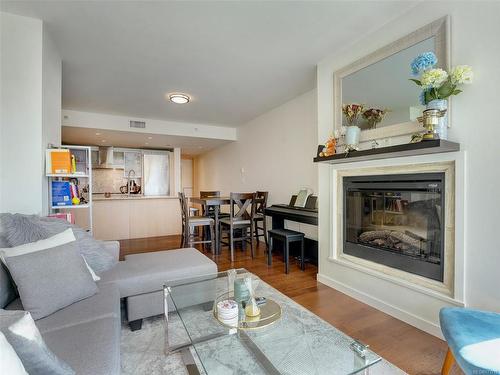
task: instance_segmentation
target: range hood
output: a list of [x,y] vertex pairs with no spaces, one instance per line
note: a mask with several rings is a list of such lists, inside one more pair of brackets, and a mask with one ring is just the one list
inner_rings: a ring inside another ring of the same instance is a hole
[[114,160],[114,148],[109,146],[101,147],[103,146],[99,147],[99,165],[96,167],[102,169],[123,168],[123,165],[115,165]]

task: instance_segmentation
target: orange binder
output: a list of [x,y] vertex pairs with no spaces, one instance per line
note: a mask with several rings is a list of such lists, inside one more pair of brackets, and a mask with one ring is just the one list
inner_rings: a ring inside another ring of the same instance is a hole
[[71,158],[69,150],[62,150],[56,149],[58,150],[50,150],[51,168],[51,173],[56,174],[71,174]]

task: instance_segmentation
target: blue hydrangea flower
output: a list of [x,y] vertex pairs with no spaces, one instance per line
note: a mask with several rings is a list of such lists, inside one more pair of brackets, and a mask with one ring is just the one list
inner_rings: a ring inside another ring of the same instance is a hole
[[426,69],[433,68],[437,63],[437,59],[436,55],[432,52],[426,52],[419,55],[412,61],[410,65],[413,75],[416,76]]

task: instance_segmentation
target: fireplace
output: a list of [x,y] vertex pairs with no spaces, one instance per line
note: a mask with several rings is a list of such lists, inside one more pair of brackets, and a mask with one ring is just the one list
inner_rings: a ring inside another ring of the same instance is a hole
[[343,253],[442,282],[444,273],[445,199],[445,173],[416,173],[410,174],[376,175],[369,176],[343,177],[344,222],[343,231]]

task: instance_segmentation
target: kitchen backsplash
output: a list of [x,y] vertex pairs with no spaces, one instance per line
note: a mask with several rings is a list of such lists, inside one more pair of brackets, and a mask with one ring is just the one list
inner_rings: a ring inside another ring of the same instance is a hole
[[[113,193],[120,193],[120,187],[127,184],[127,180],[124,176],[124,169],[94,169],[92,172],[92,185],[92,189],[94,193],[104,193],[108,192]],[[140,185],[140,179],[136,179],[136,183]]]

